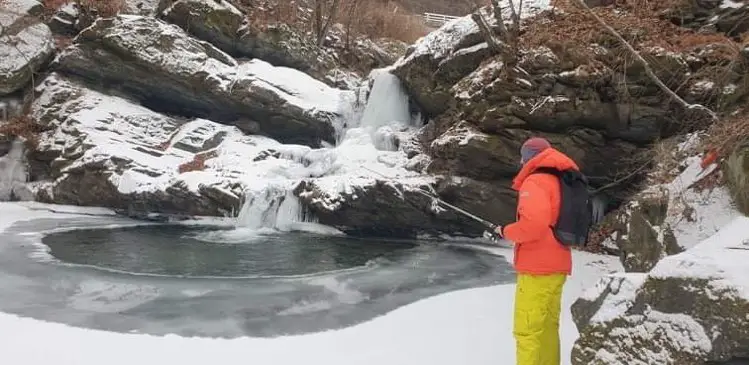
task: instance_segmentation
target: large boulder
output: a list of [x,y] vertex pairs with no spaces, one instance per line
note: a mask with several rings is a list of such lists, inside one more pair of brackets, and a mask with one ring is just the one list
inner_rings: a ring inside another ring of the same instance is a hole
[[726,179],[733,198],[739,210],[744,214],[749,215],[749,140],[740,144],[729,156],[724,165],[726,173]]
[[50,28],[41,21],[38,16],[42,9],[40,2],[32,0],[10,0],[3,4],[4,11],[0,11],[0,60],[0,95],[9,94],[19,90],[29,84],[38,70],[52,58],[55,49],[54,42]]
[[192,35],[216,45],[217,47],[235,57],[258,58],[277,66],[291,67],[321,78],[331,66],[332,59],[303,34],[296,31],[289,25],[281,23],[263,26],[250,22],[248,15],[227,1],[205,0],[177,0],[161,13],[164,19],[181,27]]
[[[451,108],[455,102],[452,86],[472,72],[485,60],[494,55],[483,38],[478,27],[470,16],[465,16],[446,23],[439,29],[430,33],[416,42],[406,52],[393,66],[393,71],[404,83],[410,94],[419,105],[426,116],[435,116]],[[531,18],[549,7],[547,3],[539,2],[524,5],[521,18]],[[495,30],[498,24],[485,7],[482,12],[490,27]],[[504,1],[503,12],[509,18],[509,8]]]
[[449,173],[485,181],[491,181],[503,179],[507,181],[519,171],[519,149],[523,141],[532,136],[544,136],[558,149],[577,161],[585,173],[591,176],[603,176],[612,175],[626,163],[622,162],[618,166],[611,161],[631,159],[637,150],[635,145],[619,140],[608,141],[597,131],[585,128],[574,129],[565,134],[557,133],[535,133],[531,130],[523,129],[506,129],[500,134],[485,133],[476,126],[462,119],[431,141],[429,151],[433,159],[428,170],[435,173]]
[[649,273],[616,274],[601,279],[596,286],[585,292],[572,306],[572,314],[580,335],[572,350],[572,365],[630,364],[699,365],[707,363],[720,363],[749,356],[749,292],[746,283],[749,267],[745,264],[749,257],[749,217],[739,217],[711,238],[684,252],[661,260]]
[[267,135],[285,142],[318,146],[323,141],[334,142],[334,122],[338,122],[347,95],[320,82],[299,71],[287,68],[277,68],[260,60],[239,63],[231,57],[208,43],[193,39],[181,29],[154,18],[131,15],[121,15],[112,18],[100,19],[77,36],[74,45],[66,49],[58,58],[57,70],[88,80],[92,84],[117,88],[155,110],[195,117],[202,117],[236,126],[247,133]]
[[492,54],[487,45],[482,39],[478,28],[468,16],[448,23],[438,30],[430,33],[408,49],[403,57],[396,62],[392,72],[403,81],[411,96],[416,101],[427,116],[437,115],[449,109],[452,105],[453,98],[451,88],[455,83],[471,72],[486,58]]
[[[488,228],[471,219],[443,206],[438,206],[435,200],[416,190],[419,189],[491,222],[508,221],[514,214],[514,205],[506,203],[513,194],[501,184],[494,185],[463,178],[440,178],[433,180],[429,178],[419,177],[391,181],[374,178],[367,183],[361,183],[342,192],[333,193],[323,188],[325,181],[306,181],[298,186],[295,192],[314,214],[320,223],[332,226],[350,234],[390,237],[415,237],[447,235],[477,237]],[[491,200],[506,194],[508,199],[496,201]]]
[[39,86],[40,94],[32,106],[32,116],[46,127],[47,131],[40,134],[37,147],[28,153],[32,180],[38,200],[51,203],[91,206],[104,206],[134,212],[154,212],[195,215],[228,215],[238,210],[243,189],[239,179],[224,178],[236,170],[220,161],[242,153],[252,154],[256,147],[235,128],[199,119],[188,121],[163,116],[121,98],[108,96],[85,88],[56,74],[52,74]]

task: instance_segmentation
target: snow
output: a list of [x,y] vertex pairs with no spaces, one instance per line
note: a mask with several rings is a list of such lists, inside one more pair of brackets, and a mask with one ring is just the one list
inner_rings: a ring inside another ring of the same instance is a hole
[[[196,3],[201,6],[208,7],[214,11],[220,11],[229,12],[240,17],[244,17],[243,13],[229,2],[225,1],[216,1],[194,0],[178,0],[173,3],[166,9],[161,13],[164,14],[170,13],[175,6],[176,3]],[[192,8],[192,6],[189,7]]]
[[[513,306],[514,285],[500,285],[447,293],[411,304],[369,321],[349,328],[306,335],[270,338],[213,339],[114,333],[78,328],[0,313],[0,340],[4,345],[0,357],[1,363],[46,364],[51,357],[60,365],[73,364],[77,365],[98,364],[104,359],[110,364],[160,363],[203,364],[207,362],[242,363],[250,359],[254,362],[277,365],[307,363],[379,365],[384,364],[407,364],[452,365],[466,362],[477,365],[514,362],[515,352],[511,329]],[[575,252],[575,272],[565,286],[561,330],[563,354],[569,354],[577,333],[568,309],[577,296],[601,275],[620,268],[615,258]],[[40,209],[40,204],[0,203],[0,229],[6,228],[15,221],[55,217],[54,213]],[[74,213],[87,213],[87,209],[54,206],[49,207]],[[496,254],[511,256],[511,249],[489,249]],[[563,355],[564,364],[569,364],[569,355]]]
[[435,148],[457,143],[458,146],[466,146],[471,140],[476,139],[484,141],[489,137],[470,124],[464,121],[461,121],[453,126],[437,138],[433,140],[431,146]]
[[[428,55],[435,60],[442,60],[451,55],[472,53],[489,46],[485,43],[473,44],[465,44],[467,39],[472,36],[480,39],[480,31],[470,15],[450,20],[438,29],[417,40],[408,54],[395,62],[394,67],[400,67],[420,57]],[[551,0],[527,0],[522,2],[523,7],[520,13],[521,19],[532,17],[543,11],[551,8]],[[510,22],[511,14],[508,0],[500,0],[500,5],[505,23]],[[488,12],[489,8],[485,7],[482,12],[489,25],[492,26],[496,24],[494,17]],[[515,6],[518,6],[516,1]]]
[[650,277],[659,278],[675,277],[708,280],[714,289],[728,289],[733,291],[742,298],[749,300],[749,281],[746,279],[749,275],[749,247],[749,217],[737,217],[711,237],[688,250],[679,254],[665,258],[658,263],[650,273]]
[[[679,353],[691,354],[691,357],[699,358],[712,350],[712,344],[703,327],[690,316],[676,313],[664,313],[649,309],[643,315],[623,317],[629,328],[615,328],[608,335],[609,340],[604,343],[604,347],[598,350],[592,362],[619,365],[674,364],[679,360],[671,357],[671,351],[664,351],[663,347],[676,348]],[[646,343],[648,346],[638,346],[637,355],[630,357],[627,352],[620,350],[640,343]]]
[[338,114],[342,109],[342,102],[347,101],[342,97],[343,93],[337,89],[332,88],[300,71],[292,68],[275,66],[259,59],[254,59],[247,62],[241,63],[237,69],[236,78],[241,80],[250,79],[255,79],[260,86],[269,90],[281,91],[277,94],[285,99],[290,103],[313,113],[317,110]]
[[[672,229],[680,246],[684,248],[690,248],[711,236],[741,214],[734,207],[728,188],[724,186],[718,186],[712,189],[700,191],[693,188],[694,184],[717,169],[717,164],[710,165],[704,170],[700,167],[701,158],[693,155],[685,160],[686,169],[673,181],[665,186],[670,198],[666,221],[666,225]],[[685,208],[690,213],[687,218],[684,214]]]
[[740,1],[728,0],[723,0],[720,4],[720,8],[723,9],[736,9],[746,5],[746,4]]
[[608,289],[610,291],[601,304],[600,309],[591,319],[591,322],[606,322],[625,315],[627,310],[632,306],[637,291],[644,283],[648,274],[640,273],[618,273],[610,275],[599,280],[596,285],[585,291],[580,298],[590,301],[595,301]]

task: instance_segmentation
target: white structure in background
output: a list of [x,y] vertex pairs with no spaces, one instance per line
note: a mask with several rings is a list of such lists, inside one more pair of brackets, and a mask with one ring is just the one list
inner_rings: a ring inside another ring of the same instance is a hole
[[460,17],[441,14],[429,13],[423,13],[423,17],[426,23],[429,25],[440,27],[446,23],[455,19],[461,18]]

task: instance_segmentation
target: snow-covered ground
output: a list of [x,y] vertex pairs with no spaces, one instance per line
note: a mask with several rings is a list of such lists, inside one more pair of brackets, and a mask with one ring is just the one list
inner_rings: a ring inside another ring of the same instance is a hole
[[[169,363],[184,364],[224,363],[297,364],[301,362],[317,364],[422,364],[437,365],[514,363],[515,349],[511,331],[514,289],[513,284],[452,292],[408,305],[368,322],[344,329],[308,335],[269,339],[243,338],[230,340],[171,336],[159,337],[144,335],[112,333],[78,328],[0,313],[0,341],[3,345],[0,360],[3,364],[46,364],[53,358],[55,364],[158,364]],[[565,289],[562,322],[563,356],[567,365],[570,350],[577,335],[568,308],[579,295],[606,273],[621,270],[616,258],[576,252],[574,271]],[[4,230],[16,221],[54,217],[48,209],[78,213],[110,214],[107,210],[95,210],[27,203],[0,203],[0,230]],[[511,256],[509,248],[488,249],[496,254]]]

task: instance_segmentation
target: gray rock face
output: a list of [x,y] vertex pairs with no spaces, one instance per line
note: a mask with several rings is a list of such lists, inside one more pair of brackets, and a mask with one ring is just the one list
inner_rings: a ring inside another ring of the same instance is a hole
[[676,254],[682,251],[673,232],[666,223],[668,215],[670,198],[668,191],[664,189],[658,189],[639,194],[624,209],[620,209],[615,218],[617,222],[617,244],[623,265],[628,272],[649,272],[664,256]]
[[176,214],[225,216],[239,210],[242,189],[239,180],[219,176],[231,176],[231,171],[224,171],[225,166],[210,167],[211,160],[223,158],[216,148],[230,154],[238,153],[232,148],[247,148],[250,155],[252,147],[237,129],[204,120],[185,121],[161,115],[117,97],[107,96],[87,89],[56,74],[51,74],[40,87],[42,91],[32,106],[33,117],[45,124],[47,131],[41,134],[38,147],[28,153],[29,161],[38,200],[49,203],[111,207],[135,214],[141,212],[152,212]]
[[[93,83],[117,88],[156,110],[208,118],[236,126],[248,133],[264,134],[288,143],[300,143],[317,146],[323,141],[334,142],[332,121],[339,117],[337,107],[343,95],[302,73],[289,69],[279,69],[277,73],[268,63],[257,60],[239,64],[231,57],[207,43],[192,39],[183,30],[153,18],[129,15],[121,15],[113,18],[100,19],[76,38],[75,44],[60,55],[58,70],[81,77]],[[298,78],[299,89],[290,90],[281,88],[274,78],[279,77],[285,81],[290,77]],[[317,105],[311,105],[307,98],[313,98]]]
[[[508,180],[519,170],[519,146],[527,138],[533,136],[547,137],[557,149],[571,156],[597,188],[621,178],[624,171],[633,171],[643,164],[644,153],[651,143],[671,136],[686,127],[682,110],[673,106],[645,74],[644,69],[635,63],[622,64],[620,54],[605,42],[572,46],[549,41],[540,46],[522,42],[516,69],[510,77],[500,56],[491,54],[470,16],[449,23],[416,43],[394,66],[394,70],[424,112],[433,118],[422,137],[431,161],[428,172],[462,176],[485,182]],[[705,94],[724,93],[721,107],[736,106],[746,95],[744,76],[749,72],[744,65],[730,71],[724,83],[711,76],[709,70],[719,66],[719,62],[697,51],[677,53],[634,43],[635,47],[657,67],[657,75],[689,102],[706,104]],[[563,14],[530,13],[524,22],[551,25]],[[631,196],[630,183],[609,186],[606,193],[618,200]],[[644,177],[644,173],[634,173],[630,181],[637,181]]]
[[[295,192],[316,216],[320,223],[333,226],[351,234],[391,237],[416,237],[420,235],[435,235],[446,234],[460,236],[480,236],[486,228],[454,211],[435,207],[431,199],[413,190],[419,185],[411,184],[406,185],[395,182],[379,181],[371,185],[355,187],[349,192],[332,199],[320,190],[314,181],[308,181],[298,186]],[[484,199],[501,194],[512,194],[500,187],[496,187],[467,179],[444,180],[437,183],[435,191],[442,199],[489,220],[496,219],[506,219],[514,213],[514,208],[502,202],[493,202],[489,204]],[[426,191],[430,191],[430,185],[424,184],[421,188]]]
[[693,364],[720,363],[739,358],[745,358],[749,352],[749,304],[746,288],[747,237],[745,228],[749,221],[745,216],[737,219],[712,238],[682,253],[662,259],[650,273],[616,274],[602,279],[572,305],[572,314],[580,334],[572,352],[572,363],[576,365],[591,364]]
[[36,71],[50,60],[54,53],[54,42],[49,27],[35,17],[41,10],[41,5],[38,1],[26,0],[12,0],[2,6],[10,11],[0,13],[0,60],[0,95],[10,94],[28,85]]
[[393,72],[403,81],[411,95],[427,115],[435,116],[449,109],[453,104],[453,97],[451,87],[457,82],[472,71],[487,57],[491,54],[482,39],[478,28],[469,17],[444,25],[440,30],[431,33],[408,49],[405,56],[396,63]]
[[178,0],[170,5],[163,13],[164,19],[181,27],[194,36],[212,43],[222,50],[236,57],[258,58],[277,66],[291,67],[321,78],[331,66],[332,60],[303,35],[295,31],[287,24],[275,24],[262,28],[248,21],[248,16],[227,1],[203,0]]

